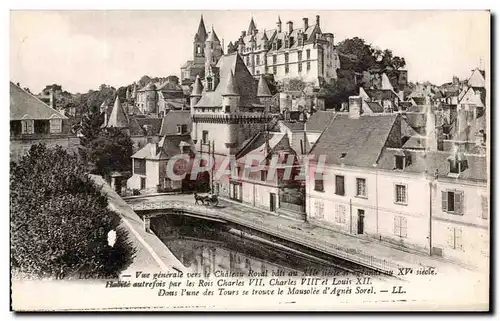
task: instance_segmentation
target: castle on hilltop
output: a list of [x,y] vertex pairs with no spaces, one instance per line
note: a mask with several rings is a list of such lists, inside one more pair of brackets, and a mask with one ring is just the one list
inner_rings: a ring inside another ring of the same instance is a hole
[[[245,65],[253,77],[258,79],[260,75],[273,74],[275,81],[284,83],[291,79],[300,79],[317,87],[323,83],[337,78],[337,71],[340,67],[340,60],[334,44],[334,35],[330,33],[322,33],[320,26],[320,16],[318,15],[314,24],[309,24],[309,18],[304,18],[301,26],[295,28],[292,21],[287,21],[287,28],[282,28],[282,23],[279,16],[275,29],[268,29],[258,30],[252,17],[247,31],[242,31],[240,38],[235,43],[229,42],[227,49],[227,53],[239,52]],[[215,69],[218,61],[223,54],[223,45],[212,27],[209,33],[206,30],[202,16],[193,43],[193,59],[186,62],[181,68],[181,81],[185,84],[193,84],[197,75],[204,80],[208,74],[216,74]]]

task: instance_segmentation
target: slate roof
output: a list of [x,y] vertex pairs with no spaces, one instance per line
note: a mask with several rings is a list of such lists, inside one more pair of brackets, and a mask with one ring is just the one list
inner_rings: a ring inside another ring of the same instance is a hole
[[257,94],[257,97],[270,97],[272,96],[267,83],[263,75],[261,74],[259,78]]
[[63,119],[67,119],[69,118],[47,105],[31,94],[25,91],[10,81],[10,120],[20,120],[24,119],[37,120]]
[[425,105],[425,97],[412,97],[412,98],[417,105]]
[[170,111],[163,117],[160,128],[159,133],[160,136],[171,135],[177,135],[177,125],[187,125],[187,132],[190,133],[192,128],[191,114],[189,110],[174,110]]
[[206,40],[207,36],[207,34],[203,18],[203,15],[201,15],[201,16],[197,32],[194,37],[195,41],[199,42],[203,42]]
[[257,92],[257,83],[246,67],[240,55],[236,52],[222,56],[217,64],[220,76],[220,81],[215,90],[216,91],[204,92],[200,100],[195,107],[217,107],[222,106],[222,94],[228,84],[230,78],[231,72],[233,73],[236,87],[240,95],[240,106],[246,107],[255,104],[260,104],[256,96]]
[[[158,135],[160,131],[161,125],[163,118],[141,117],[131,117],[130,122],[130,136],[153,136]],[[149,128],[149,130],[146,129]]]
[[321,132],[328,126],[334,117],[335,117],[336,113],[332,111],[317,111],[310,116],[306,123],[306,131],[310,131]]
[[118,96],[117,96],[114,103],[112,111],[109,117],[109,119],[106,125],[106,127],[126,128],[129,127],[129,121],[127,113],[126,113],[121,105],[120,101]]
[[[428,174],[434,175],[436,168],[438,171],[438,178],[448,177],[449,171],[449,163],[448,158],[453,155],[451,152],[437,151],[403,151],[410,156],[410,164],[402,170],[398,169],[395,169],[395,155],[403,150],[402,149],[390,148],[384,148],[378,164],[381,169],[420,174],[424,173],[427,169]],[[467,161],[468,168],[459,174],[458,179],[477,181],[487,181],[488,176],[487,171],[487,160],[485,156],[470,155],[464,154]]]
[[[356,119],[351,118],[346,114],[337,114],[337,115],[315,143],[310,152],[317,159],[322,155],[326,155],[326,164],[342,164],[361,167],[372,167],[377,161],[379,156],[396,121],[399,116],[398,114],[388,114],[373,116],[363,115]],[[341,160],[341,155],[345,153],[345,155]]]
[[173,92],[181,92],[183,91],[182,87],[174,82],[167,80],[161,86],[156,89],[160,91]]
[[179,155],[182,151],[181,146],[185,145],[189,146],[194,147],[191,139],[190,135],[175,135],[173,136],[164,136],[158,144],[154,143],[149,143],[147,144],[133,155],[132,154],[132,158],[140,159],[157,160],[167,160],[176,155]]
[[368,107],[370,108],[372,112],[377,113],[381,113],[385,110],[384,109],[379,103],[375,102],[367,102]]
[[384,89],[365,89],[365,91],[369,97],[373,100],[384,100],[388,99],[392,100],[397,97],[398,97],[392,90]]
[[474,141],[476,140],[475,136],[481,129],[487,132],[486,126],[487,124],[485,113],[482,116],[477,118],[470,121],[467,127],[466,127],[460,132],[458,132],[458,126],[457,121],[454,122],[450,131],[452,137],[457,140],[470,140]]

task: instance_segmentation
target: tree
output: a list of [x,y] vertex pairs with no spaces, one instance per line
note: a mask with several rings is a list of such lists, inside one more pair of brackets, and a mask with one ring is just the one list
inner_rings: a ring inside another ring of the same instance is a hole
[[274,94],[278,93],[278,85],[274,78],[274,75],[272,74],[264,74],[263,77],[267,84],[270,91],[271,95],[276,95]]
[[96,174],[106,176],[114,171],[123,172],[127,172],[131,171],[131,157],[133,153],[133,142],[129,136],[118,128],[104,128],[94,140],[92,140],[86,149],[87,157],[88,161],[93,165],[93,172]]
[[[11,262],[15,270],[41,277],[50,277],[62,273],[67,276],[78,272],[98,274],[115,277],[131,263],[135,250],[127,239],[127,232],[119,226],[120,219],[117,214],[107,208],[108,202],[106,198],[85,172],[83,167],[77,156],[69,154],[59,146],[51,149],[42,144],[32,146],[27,155],[22,158],[18,164],[10,163]],[[107,236],[110,230],[115,230],[117,234],[116,243],[112,247],[108,245]]]
[[167,80],[176,84],[179,84],[179,79],[178,77],[174,75],[171,75],[167,77]]
[[79,153],[84,164],[89,164],[89,150],[91,147],[92,143],[99,135],[102,130],[101,126],[103,125],[104,119],[104,113],[100,113],[100,111],[96,108],[92,108],[95,109],[86,113],[83,117],[80,123],[77,127],[77,129],[80,133],[80,140]]
[[302,91],[305,89],[306,85],[304,81],[302,79],[298,78],[292,78],[294,79],[290,79],[287,84],[287,90],[292,91]]

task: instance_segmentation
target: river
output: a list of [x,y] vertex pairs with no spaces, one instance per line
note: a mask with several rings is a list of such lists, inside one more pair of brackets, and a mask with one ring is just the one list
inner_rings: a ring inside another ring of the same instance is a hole
[[200,273],[209,273],[217,271],[241,272],[246,273],[250,270],[257,272],[268,270],[277,270],[305,272],[312,270],[346,270],[335,261],[324,257],[320,257],[297,248],[290,248],[288,244],[280,244],[261,235],[249,233],[246,229],[242,237],[241,230],[225,223],[209,221],[199,218],[177,215],[164,215],[151,220],[152,229],[184,266]]

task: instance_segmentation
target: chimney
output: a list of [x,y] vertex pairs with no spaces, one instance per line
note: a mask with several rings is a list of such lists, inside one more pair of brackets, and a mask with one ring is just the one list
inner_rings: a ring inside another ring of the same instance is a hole
[[151,156],[156,156],[157,152],[157,144],[156,142],[152,142],[150,146],[151,148]]
[[288,33],[291,34],[293,30],[293,23],[292,21],[288,21],[287,23],[288,27]]
[[426,135],[427,140],[426,149],[431,151],[435,151],[438,150],[437,138],[436,121],[436,116],[433,112],[430,107],[429,107],[426,114]]
[[361,114],[362,98],[359,96],[350,96],[349,99],[349,118],[353,119],[357,119],[359,118]]
[[305,18],[304,16],[303,20],[304,28],[304,33],[308,28],[308,18]]
[[316,24],[319,28],[320,22],[320,16],[318,15],[316,15]]

